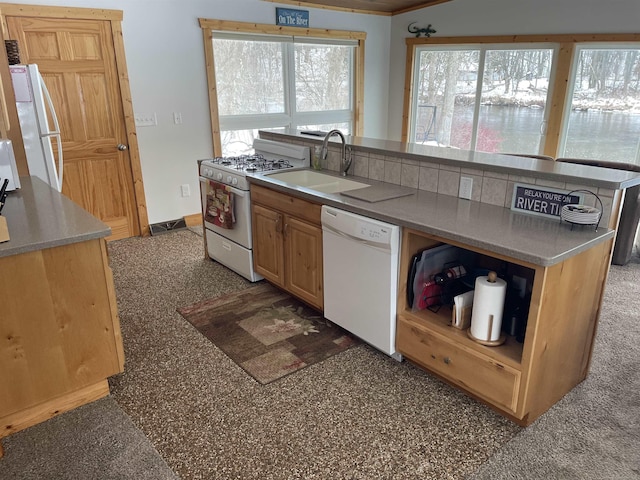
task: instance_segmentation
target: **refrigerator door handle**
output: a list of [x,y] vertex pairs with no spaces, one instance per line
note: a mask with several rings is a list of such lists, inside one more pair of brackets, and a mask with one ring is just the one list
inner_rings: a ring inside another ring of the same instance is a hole
[[63,165],[64,163],[63,158],[62,143],[59,124],[56,112],[52,100],[45,82],[39,71],[38,72],[38,80],[40,84],[51,114],[54,126],[54,130],[48,132],[40,136],[43,137],[53,137],[57,139],[58,161],[58,167],[57,171],[58,177],[58,190],[62,192],[63,178]]

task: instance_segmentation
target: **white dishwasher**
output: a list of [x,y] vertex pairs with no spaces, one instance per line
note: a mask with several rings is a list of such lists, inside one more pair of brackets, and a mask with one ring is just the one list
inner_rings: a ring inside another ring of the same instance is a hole
[[402,357],[395,349],[396,315],[400,232],[400,227],[324,205],[321,214],[323,234],[323,256],[324,312],[325,317],[385,353],[400,361]]

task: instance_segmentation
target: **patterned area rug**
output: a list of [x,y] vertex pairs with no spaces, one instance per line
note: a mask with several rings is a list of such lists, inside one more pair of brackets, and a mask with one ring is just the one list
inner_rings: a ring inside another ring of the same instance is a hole
[[346,331],[323,318],[321,314],[291,296],[265,282],[244,290],[201,302],[191,306],[176,309],[181,315],[241,367],[261,384],[266,384],[346,350],[359,342]]

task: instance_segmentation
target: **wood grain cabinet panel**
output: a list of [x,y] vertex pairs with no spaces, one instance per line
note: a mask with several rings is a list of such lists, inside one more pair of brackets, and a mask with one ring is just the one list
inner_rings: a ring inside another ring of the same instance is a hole
[[0,271],[11,273],[0,275],[0,304],[2,308],[0,321],[0,438],[61,412],[63,408],[77,406],[86,400],[88,391],[105,391],[98,387],[109,377],[124,370],[124,357],[112,276],[108,263],[104,238],[56,247],[0,258]]
[[520,372],[487,356],[471,350],[466,350],[461,346],[439,335],[419,324],[400,317],[397,327],[397,342],[403,345],[403,352],[408,358],[415,359],[431,370],[448,379],[457,385],[467,389],[475,394],[508,410],[515,414],[520,380]]
[[280,287],[285,287],[284,272],[284,242],[282,233],[283,225],[283,214],[271,209],[263,207],[259,205],[252,205],[252,230],[254,249],[254,266],[256,271],[272,283]]
[[323,310],[322,231],[320,221],[321,205],[252,184],[251,188],[252,206],[252,230],[254,250],[254,269],[269,281],[321,311]]
[[322,230],[316,226],[287,215],[285,219],[285,246],[284,244],[286,263],[286,287],[293,294],[319,308],[323,309],[323,280],[322,257]]

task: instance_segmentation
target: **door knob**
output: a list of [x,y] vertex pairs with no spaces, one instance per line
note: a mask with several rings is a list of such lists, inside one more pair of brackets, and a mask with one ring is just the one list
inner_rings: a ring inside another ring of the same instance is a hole
[[118,150],[121,151],[126,151],[128,148],[128,146],[123,144],[118,144],[117,147]]

